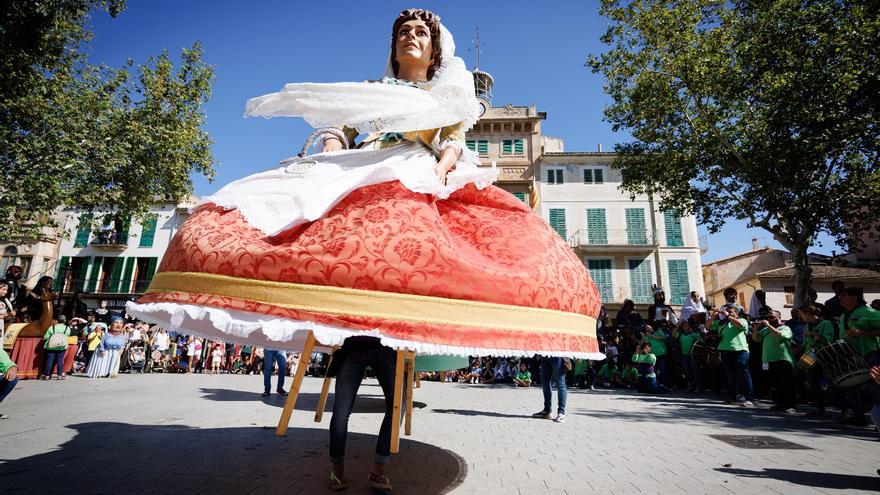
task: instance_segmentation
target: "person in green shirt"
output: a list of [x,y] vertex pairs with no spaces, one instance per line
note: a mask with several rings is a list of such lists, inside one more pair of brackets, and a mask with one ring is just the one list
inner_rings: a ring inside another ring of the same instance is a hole
[[[860,353],[871,367],[880,364],[880,312],[868,307],[863,297],[863,289],[858,287],[846,287],[840,297],[840,302],[845,312],[840,316],[838,328],[838,336],[843,339]],[[845,422],[857,425],[866,425],[865,410],[862,400],[861,387],[849,387],[845,393],[850,407],[853,412],[853,417],[845,418]],[[875,404],[880,404],[880,386],[870,382],[868,388]]]
[[639,374],[633,362],[626,362],[624,370],[621,377],[625,388],[630,389],[635,388],[638,382]]
[[[18,369],[16,365],[10,358],[5,350],[0,345],[0,403],[10,394],[15,387],[18,381],[17,372]],[[8,416],[0,414],[0,419],[8,419]]]
[[519,371],[515,375],[513,381],[514,385],[518,387],[530,387],[531,385],[532,379],[530,371],[528,370],[525,362],[521,362],[519,366]]
[[791,351],[791,345],[793,334],[792,330],[781,322],[781,314],[777,311],[771,311],[766,319],[756,322],[753,327],[752,334],[753,341],[762,343],[762,362],[767,364],[773,388],[773,398],[775,405],[770,409],[787,414],[795,414],[795,396],[794,363]]
[[678,329],[674,332],[673,337],[678,339],[681,352],[681,364],[684,371],[689,386],[688,391],[693,392],[700,393],[702,389],[701,371],[698,363],[691,358],[691,352],[694,344],[701,339],[700,334],[693,331],[689,322],[685,321],[680,324]]
[[[667,382],[667,353],[666,344],[667,336],[662,326],[658,326],[655,330],[651,325],[646,325],[645,328],[642,343],[650,343],[652,346],[652,351],[657,360],[655,367],[658,382],[665,385]],[[658,325],[663,323],[656,322]]]
[[[60,315],[52,319],[52,324],[46,332],[44,336],[44,348],[46,352],[46,360],[42,379],[51,379],[53,368],[57,369],[58,380],[65,380],[64,365],[64,359],[68,346],[68,341],[71,331],[67,324],[65,315]],[[53,339],[54,334],[59,337]]]
[[[825,345],[834,340],[834,328],[831,322],[823,318],[823,310],[813,305],[807,305],[799,308],[800,314],[807,326],[804,335],[803,354],[811,352]],[[809,384],[810,394],[817,410],[806,415],[817,417],[823,417],[825,413],[824,393],[821,387],[821,382],[824,375],[824,370],[821,362],[816,361],[807,372],[807,380]]]
[[602,365],[598,374],[598,383],[601,388],[609,388],[622,385],[620,379],[618,366],[613,362],[606,360],[606,362]]
[[664,393],[668,391],[666,387],[657,383],[655,371],[656,357],[652,352],[652,344],[648,342],[641,343],[637,351],[632,357],[632,362],[635,364],[639,374],[637,385],[637,390],[642,393]]
[[749,369],[749,355],[747,338],[748,326],[747,319],[739,317],[739,308],[735,306],[728,306],[723,312],[713,308],[711,313],[712,327],[720,336],[719,350],[723,369],[727,382],[727,396],[724,404],[732,404],[737,401],[742,407],[753,407],[753,392],[752,381]]

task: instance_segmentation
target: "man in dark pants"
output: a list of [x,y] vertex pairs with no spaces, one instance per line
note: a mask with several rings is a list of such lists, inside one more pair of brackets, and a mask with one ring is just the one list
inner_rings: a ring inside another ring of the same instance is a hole
[[541,380],[544,399],[544,406],[541,412],[533,414],[533,417],[541,419],[550,419],[552,404],[552,394],[551,383],[557,386],[558,403],[557,415],[554,419],[555,422],[561,423],[565,420],[567,396],[567,388],[565,380],[565,371],[563,358],[559,357],[552,357],[540,356]]
[[347,487],[344,475],[344,460],[349,417],[353,409],[358,390],[367,367],[371,368],[382,389],[385,399],[385,413],[380,429],[377,441],[374,461],[368,479],[370,486],[378,491],[391,492],[393,488],[384,472],[385,466],[390,460],[390,450],[397,351],[380,343],[379,338],[358,336],[348,338],[340,349],[334,353],[332,367],[326,373],[336,377],[333,413],[330,425],[330,454],[332,466],[328,487],[333,490],[341,490]]

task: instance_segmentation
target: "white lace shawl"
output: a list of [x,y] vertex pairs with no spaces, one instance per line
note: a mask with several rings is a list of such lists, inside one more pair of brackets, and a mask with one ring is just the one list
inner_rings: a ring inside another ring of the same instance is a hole
[[[245,117],[258,116],[268,118],[283,116],[302,117],[314,128],[343,125],[357,128],[361,133],[378,132],[403,132],[432,129],[463,123],[465,131],[471,128],[478,118],[478,108],[472,75],[461,58],[454,56],[455,44],[451,33],[441,24],[440,44],[443,55],[441,65],[429,82],[430,91],[405,86],[369,83],[297,83],[285,85],[282,91],[250,99],[246,106]],[[394,77],[389,54],[385,73],[386,77]]]

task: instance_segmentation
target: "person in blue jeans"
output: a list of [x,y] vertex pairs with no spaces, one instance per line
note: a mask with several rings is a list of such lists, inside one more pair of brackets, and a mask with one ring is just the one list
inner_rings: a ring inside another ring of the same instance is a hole
[[332,465],[328,487],[332,490],[341,490],[347,487],[344,475],[344,461],[349,418],[352,411],[359,387],[364,378],[364,374],[367,367],[371,368],[383,392],[385,399],[385,413],[378,436],[373,464],[368,477],[368,482],[372,488],[384,492],[392,492],[392,487],[385,473],[385,467],[390,459],[392,416],[394,401],[394,390],[396,366],[396,352],[389,347],[383,346],[377,338],[361,336],[347,338],[342,347],[334,353],[331,368],[327,373],[336,377],[333,413],[330,425],[330,456]]
[[711,315],[713,319],[712,328],[720,334],[720,342],[718,348],[720,352],[721,362],[727,383],[727,396],[725,400],[725,404],[737,403],[745,407],[753,407],[753,388],[749,366],[749,356],[747,334],[749,326],[747,320],[739,317],[737,307],[728,307],[724,312],[713,309]]
[[[16,365],[9,357],[5,350],[0,346],[0,404],[15,387],[18,381],[17,374],[18,369]],[[7,419],[6,415],[0,414],[0,419]]]
[[541,379],[544,401],[544,406],[541,412],[533,414],[533,417],[543,419],[550,419],[552,404],[552,393],[551,384],[556,385],[558,398],[557,416],[553,420],[561,424],[565,420],[567,396],[567,388],[565,380],[565,371],[563,358],[559,357],[551,357],[541,356],[540,361]]
[[287,395],[283,387],[286,375],[286,354],[284,351],[271,349],[264,349],[264,361],[263,366],[264,388],[263,397],[267,397],[270,395],[271,383],[271,378],[273,367],[273,362],[277,363],[278,367],[278,383],[276,391],[279,395],[283,396]]

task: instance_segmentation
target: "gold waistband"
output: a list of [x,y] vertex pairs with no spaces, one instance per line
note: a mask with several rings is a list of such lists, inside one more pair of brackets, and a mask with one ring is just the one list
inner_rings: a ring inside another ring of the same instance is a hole
[[325,286],[248,279],[221,275],[191,272],[159,272],[153,279],[146,293],[168,293],[177,292],[205,294],[258,302],[286,308],[333,315],[378,318],[401,321],[543,333],[551,333],[595,337],[596,319],[588,316],[562,311],[457,299]]

